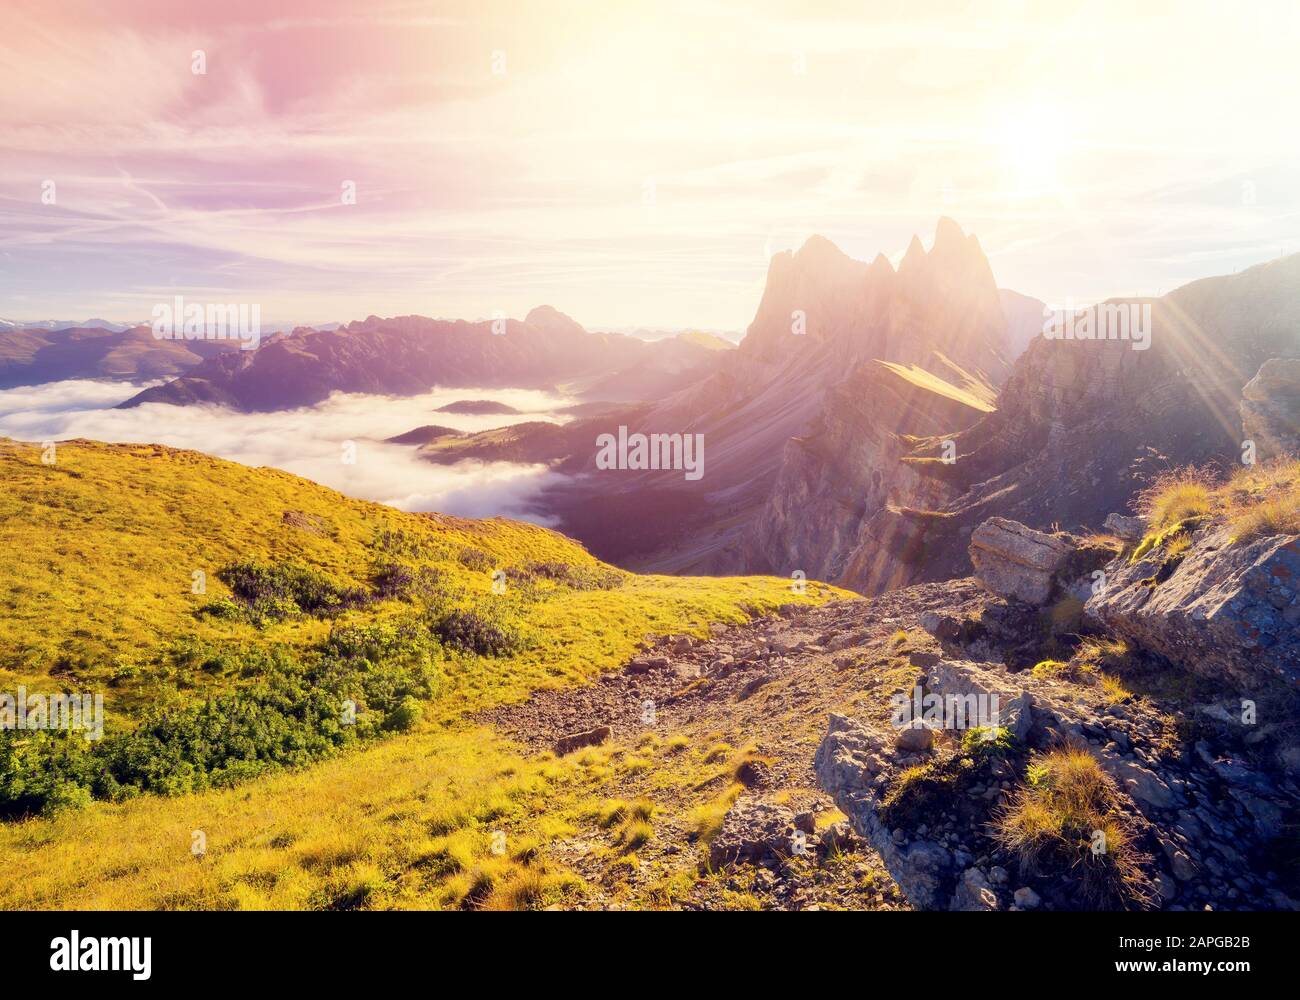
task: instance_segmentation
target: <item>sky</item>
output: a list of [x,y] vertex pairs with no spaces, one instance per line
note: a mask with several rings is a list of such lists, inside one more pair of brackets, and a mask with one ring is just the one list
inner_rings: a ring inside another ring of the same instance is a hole
[[264,321],[315,323],[410,313],[476,319],[552,304],[592,329],[743,329],[753,317],[771,255],[821,233],[854,257],[899,256],[915,232],[927,243],[942,214],[979,236],[1000,284],[1056,303],[1168,291],[1182,283],[1300,250],[1300,129],[1294,128],[1300,5],[1288,2],[959,3],[565,2],[238,1],[198,4],[142,0],[6,0],[0,10],[0,318],[140,320],[177,293],[192,301],[259,303]]

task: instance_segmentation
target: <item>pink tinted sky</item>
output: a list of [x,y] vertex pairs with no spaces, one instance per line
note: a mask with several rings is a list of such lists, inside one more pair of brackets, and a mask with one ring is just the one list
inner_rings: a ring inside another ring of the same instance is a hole
[[[753,313],[770,254],[820,232],[857,257],[900,253],[915,230],[927,238],[942,213],[979,235],[1001,284],[1057,302],[1157,290],[1296,250],[1300,133],[1291,122],[1300,13],[1289,3],[842,3],[287,2],[6,2],[0,14],[0,317],[141,319],[163,298],[260,302],[265,319],[313,322],[412,312],[475,318],[549,302],[590,326],[743,328]],[[356,182],[356,205],[342,203],[343,182]],[[191,72],[195,49],[206,54],[206,74]],[[55,204],[42,203],[45,182],[54,182]]]

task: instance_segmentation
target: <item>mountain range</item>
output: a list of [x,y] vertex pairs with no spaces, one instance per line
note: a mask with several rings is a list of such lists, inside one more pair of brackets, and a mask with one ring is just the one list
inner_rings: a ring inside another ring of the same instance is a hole
[[[734,358],[699,382],[665,399],[574,423],[566,429],[518,424],[494,442],[492,432],[432,442],[424,450],[435,461],[493,457],[494,446],[554,464],[571,479],[545,493],[538,510],[560,517],[563,529],[620,565],[661,572],[802,574],[866,593],[969,572],[969,533],[987,516],[1012,516],[1036,527],[1096,528],[1158,474],[1188,464],[1229,466],[1240,460],[1242,390],[1267,359],[1300,357],[1300,255],[1265,263],[1238,274],[1199,280],[1156,299],[1109,303],[1151,312],[1149,350],[1125,340],[1066,340],[1041,337],[1046,315],[1042,302],[997,288],[978,242],[943,219],[928,254],[915,239],[895,271],[882,256],[869,265],[851,260],[822,238],[773,260],[758,312]],[[595,474],[593,441],[621,424],[634,432],[703,433],[707,474],[694,484],[671,470]],[[791,333],[791,315],[804,316],[804,333]]]
[[[65,377],[173,378],[122,403],[217,403],[250,413],[312,406],[337,391],[411,395],[436,387],[557,388],[585,402],[570,409],[568,423],[527,422],[471,435],[429,425],[395,437],[434,463],[471,459],[547,463],[561,473],[533,505],[602,558],[636,569],[674,573],[799,573],[867,593],[967,572],[972,528],[989,516],[1013,517],[1033,526],[1095,527],[1161,471],[1187,464],[1231,463],[1240,449],[1241,390],[1266,360],[1300,355],[1300,255],[1272,261],[1235,275],[1201,279],[1159,298],[1108,303],[1150,313],[1150,350],[1126,341],[1051,340],[1041,335],[1048,312],[1040,300],[999,287],[977,238],[942,218],[928,249],[915,236],[895,268],[883,254],[868,262],[853,260],[821,236],[773,257],[756,313],[738,347],[709,334],[680,334],[652,342],[621,334],[592,332],[548,305],[515,320],[477,322],[374,316],[333,329],[302,328],[269,338],[254,352],[210,341],[155,341],[145,327],[0,333],[0,386]],[[697,482],[665,469],[601,471],[595,465],[597,437],[625,432],[703,435],[707,472]]]
[[[0,442],[0,864],[25,876],[0,881],[0,908],[193,909],[702,909],[1191,910],[1299,908],[1300,682],[1300,256],[1189,284],[1158,299],[1111,303],[1141,320],[1140,339],[1047,338],[1042,303],[997,287],[978,242],[944,219],[928,251],[916,239],[898,264],[854,261],[822,238],[774,258],[756,315],[739,347],[691,334],[652,344],[590,331],[548,306],[505,328],[404,316],[268,338],[256,352],[153,339],[147,328],[10,331],[11,372],[127,374],[189,366],[127,404],[213,402],[254,413],[310,405],[338,391],[417,394],[435,385],[559,387],[577,399],[558,422],[528,422],[468,434],[431,422],[389,439],[429,462],[547,462],[558,475],[536,503],[560,527],[409,512],[349,497],[289,473],[152,444]],[[660,434],[697,442],[698,482],[665,462],[597,461],[597,442]],[[6,713],[43,711],[45,690],[98,719],[98,738],[8,723]],[[521,412],[469,392],[437,413],[514,420]],[[962,711],[934,719],[927,699]]]
[[652,344],[623,334],[590,333],[554,307],[542,306],[531,310],[523,321],[501,319],[474,323],[408,316],[385,319],[375,316],[328,331],[302,328],[262,346],[259,350],[211,358],[168,384],[143,391],[121,405],[128,408],[148,402],[223,404],[249,413],[314,405],[336,391],[412,395],[435,387],[484,387],[551,388],[562,385],[575,395],[623,401],[667,391],[685,383],[718,352],[733,349],[728,343],[710,335],[681,335]]
[[238,341],[165,340],[155,338],[149,326],[122,328],[90,320],[92,325],[50,328],[42,326],[28,326],[0,329],[0,388],[42,384],[67,379],[111,379],[131,381],[145,381],[173,377],[188,371],[209,359],[238,349]]

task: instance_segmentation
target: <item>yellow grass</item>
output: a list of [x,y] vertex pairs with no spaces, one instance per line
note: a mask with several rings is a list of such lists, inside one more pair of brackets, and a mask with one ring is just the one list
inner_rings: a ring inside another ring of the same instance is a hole
[[1161,549],[1166,558],[1175,558],[1188,551],[1192,542],[1188,531],[1207,520],[1228,525],[1234,542],[1244,543],[1271,536],[1300,534],[1300,460],[1283,459],[1240,468],[1224,482],[1218,482],[1205,471],[1186,469],[1163,476],[1139,497],[1138,510],[1148,520],[1148,532],[1134,553],[1134,562],[1155,549]]
[[913,364],[905,366],[894,362],[877,361],[906,381],[920,388],[926,389],[936,394],[961,403],[979,412],[988,413],[994,412],[996,408],[992,400],[965,388],[961,388],[928,371]]
[[[533,907],[572,898],[581,881],[545,860],[545,847],[590,811],[611,764],[609,751],[565,760],[524,760],[492,733],[467,720],[476,710],[524,698],[537,688],[575,685],[626,661],[647,634],[690,632],[702,636],[713,621],[739,622],[782,604],[824,600],[841,592],[815,583],[802,598],[782,579],[623,576],[622,586],[582,591],[546,580],[494,594],[491,570],[544,562],[599,569],[600,564],[572,540],[534,525],[409,514],[349,498],[291,475],[154,446],[61,443],[54,466],[43,465],[37,448],[0,439],[0,688],[104,691],[108,733],[122,732],[160,699],[196,700],[238,680],[170,664],[164,650],[180,636],[223,648],[281,646],[306,655],[327,637],[332,624],[365,624],[409,616],[410,605],[386,600],[347,613],[339,623],[304,617],[259,627],[194,613],[225,592],[216,570],[242,558],[302,564],[346,584],[364,585],[376,559],[395,546],[407,562],[437,571],[473,607],[504,600],[531,639],[524,650],[500,657],[440,653],[441,687],[411,734],[385,738],[300,771],[273,773],[236,788],[172,798],[145,796],[120,804],[97,802],[79,811],[0,825],[0,867],[22,875],[0,881],[0,907],[175,908]],[[654,835],[649,806],[632,803],[623,837],[628,849]],[[206,595],[190,593],[194,570],[206,573]],[[497,832],[507,837],[503,853],[492,850]],[[207,840],[204,854],[190,853],[197,839]]]
[[1023,874],[1066,875],[1077,880],[1081,900],[1090,907],[1144,907],[1151,897],[1151,886],[1122,814],[1118,811],[1113,783],[1089,751],[1076,747],[1064,747],[1036,756],[1028,766],[1025,781],[995,819],[994,838],[1018,857]]

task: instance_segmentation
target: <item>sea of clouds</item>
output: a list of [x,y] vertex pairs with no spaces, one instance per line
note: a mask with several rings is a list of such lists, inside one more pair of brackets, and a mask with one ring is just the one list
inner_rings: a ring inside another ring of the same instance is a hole
[[[468,461],[445,467],[421,460],[415,447],[383,443],[385,439],[429,423],[469,432],[534,420],[565,421],[560,410],[574,400],[552,393],[531,390],[435,389],[419,396],[399,398],[374,395],[337,393],[314,407],[271,413],[244,414],[221,406],[177,406],[153,403],[119,411],[113,407],[139,392],[142,386],[87,380],[72,380],[44,385],[0,390],[0,436],[33,443],[81,438],[124,443],[156,443],[199,451],[252,466],[271,466],[299,475],[358,498],[376,501],[409,511],[436,511],[470,517],[506,516],[546,522],[527,509],[530,498],[562,477],[541,465]],[[434,412],[450,402],[469,400],[493,400],[522,411],[516,415],[470,415]],[[346,441],[355,443],[355,462],[344,462]]]

